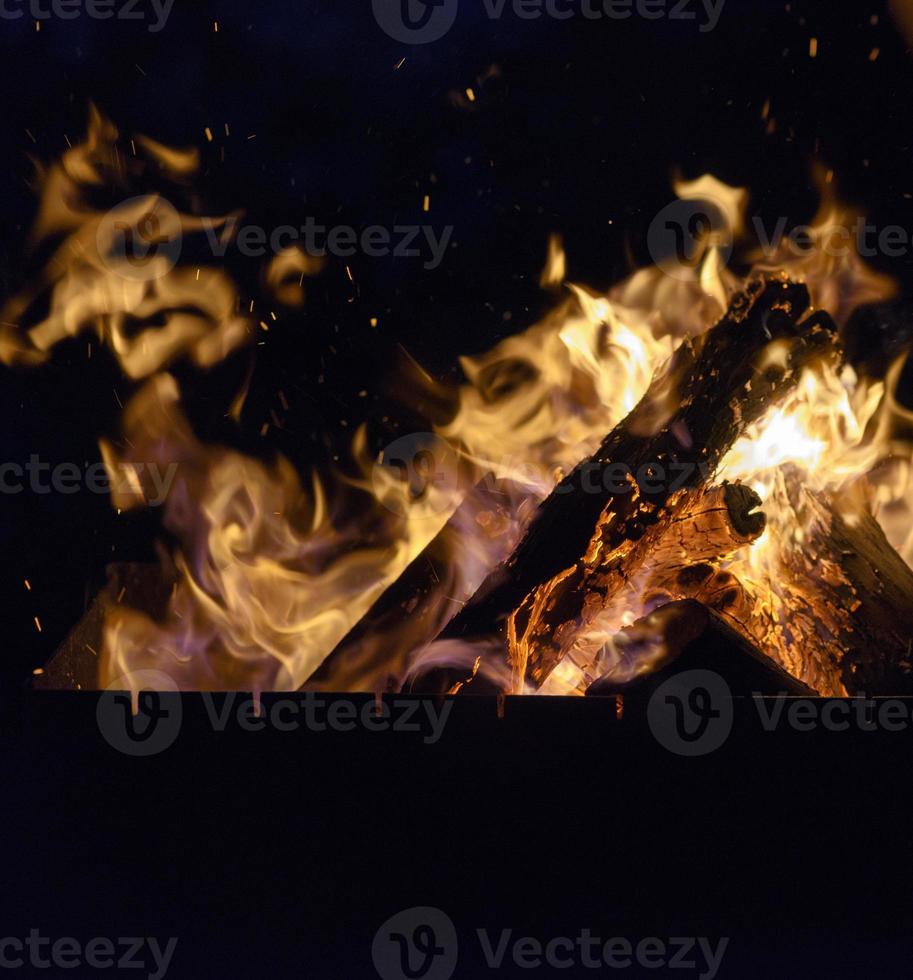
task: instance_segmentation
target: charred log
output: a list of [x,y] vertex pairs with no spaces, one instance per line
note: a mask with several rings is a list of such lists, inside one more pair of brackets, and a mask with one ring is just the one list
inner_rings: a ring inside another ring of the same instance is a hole
[[703,487],[728,449],[744,430],[795,383],[802,368],[817,358],[834,355],[835,327],[823,312],[806,317],[810,300],[805,286],[779,279],[753,283],[746,292],[736,297],[724,318],[703,337],[684,342],[629,416],[612,431],[595,454],[575,469],[550,495],[514,555],[483,586],[484,598],[466,607],[445,632],[445,636],[480,636],[500,632],[517,668],[538,688],[583,636],[577,659],[585,660],[602,648],[598,619],[614,595],[642,571],[651,550],[689,506],[690,491]]
[[[516,545],[523,513],[514,516],[509,501],[514,491],[507,482],[491,479],[479,481],[441,530],[332,651],[302,689],[318,691],[380,691],[397,688],[406,672],[409,654],[431,642],[478,589],[488,569],[507,556]],[[463,556],[456,576],[452,571],[455,555]],[[476,543],[474,553],[466,554],[467,541]]]
[[617,639],[620,647],[629,647],[632,661],[650,662],[650,669],[624,680],[613,671],[593,683],[586,692],[591,696],[624,694],[625,710],[646,704],[655,689],[673,674],[696,669],[711,670],[720,675],[735,696],[775,696],[779,694],[808,697],[816,694],[812,689],[786,671],[716,613],[695,600],[681,600],[662,606],[624,630]]

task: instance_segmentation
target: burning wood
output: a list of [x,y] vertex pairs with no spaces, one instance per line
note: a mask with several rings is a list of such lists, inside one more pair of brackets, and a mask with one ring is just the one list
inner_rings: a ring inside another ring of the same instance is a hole
[[[827,498],[790,481],[797,528],[808,528],[814,512],[816,529],[809,548],[794,548],[782,569],[791,615],[777,619],[757,582],[744,582],[725,566],[732,555],[758,539],[766,527],[760,497],[746,485],[708,482],[717,464],[750,422],[778,401],[812,360],[836,356],[835,330],[824,313],[806,317],[810,301],[803,287],[779,280],[754,285],[699,345],[686,344],[631,414],[606,439],[600,449],[565,480],[542,507],[516,552],[481,585],[474,599],[443,632],[444,640],[497,635],[514,671],[513,690],[543,687],[560,664],[564,689],[583,690],[597,680],[607,686],[626,684],[671,656],[689,630],[668,615],[652,619],[653,653],[634,658],[629,633],[619,630],[628,611],[686,599],[697,600],[757,658],[788,667],[793,677],[824,693],[895,688],[908,666],[908,637],[913,635],[913,573],[891,548],[871,514],[845,521]],[[401,673],[408,655],[428,643],[453,614],[454,608],[433,598],[428,571],[433,555],[460,524],[456,520],[383,598],[326,662],[308,685],[328,688],[341,679],[383,686]],[[394,644],[381,656],[370,638],[379,628]],[[492,501],[479,493],[463,506],[475,512]],[[388,628],[398,618],[409,625]]]
[[[141,278],[111,235],[111,214],[65,204],[102,185],[130,192],[138,218],[165,208],[163,188],[176,197],[175,230],[191,235],[202,226],[186,184],[197,160],[140,140],[140,155],[119,152],[117,130],[93,113],[90,139],[48,172],[35,236],[68,260],[51,262],[9,302],[0,337],[0,361],[40,364],[66,339],[89,331],[112,352],[131,389],[118,431],[99,436],[104,465],[181,464],[161,512],[171,543],[146,576],[160,585],[102,596],[66,655],[65,677],[107,682],[142,668],[161,668],[182,688],[383,690],[453,658],[462,669],[443,689],[465,682],[467,671],[502,690],[583,693],[594,681],[611,686],[632,682],[676,651],[686,631],[677,611],[698,601],[720,630],[823,694],[913,690],[910,645],[913,627],[913,538],[904,545],[913,494],[913,414],[902,419],[909,432],[896,440],[891,428],[903,413],[892,392],[899,364],[880,382],[840,368],[835,326],[825,308],[842,324],[859,303],[886,299],[894,287],[852,254],[834,262],[821,243],[847,223],[843,212],[825,199],[807,253],[740,257],[755,272],[743,289],[713,241],[684,279],[641,268],[601,297],[571,285],[568,300],[540,322],[464,364],[457,416],[434,431],[461,473],[484,478],[467,494],[446,492],[374,463],[365,428],[358,429],[348,470],[300,476],[298,460],[265,460],[200,440],[186,416],[178,363],[212,366],[251,341],[257,297],[244,303],[224,268],[203,270],[167,251]],[[680,196],[717,199],[734,241],[743,227],[747,194],[707,176],[676,188]],[[893,474],[878,484],[879,525],[868,500],[847,493],[878,467]],[[285,255],[262,278],[278,294],[286,276],[308,270]],[[240,424],[250,375],[224,416]],[[564,256],[555,242],[547,282],[559,280]],[[114,496],[117,508],[147,506],[149,496]],[[652,644],[631,644],[634,622]],[[164,188],[145,186],[160,170]],[[92,650],[90,668],[76,661]]]
[[[335,648],[304,686],[309,690],[330,691],[351,690],[382,690],[396,686],[408,669],[410,655],[434,639],[479,587],[488,568],[507,557],[516,545],[522,512],[513,517],[510,501],[515,491],[507,482],[483,479],[469,494],[444,527]],[[458,580],[449,572],[452,556],[465,538],[476,543],[475,561],[467,554]],[[480,527],[488,528],[481,541],[467,532]]]
[[587,689],[587,695],[624,694],[625,710],[645,708],[651,694],[671,673],[690,669],[713,670],[723,678],[734,695],[740,696],[789,694],[808,697],[816,692],[761,652],[722,617],[697,600],[686,599],[667,603],[620,632],[614,639],[616,649],[634,669],[624,680],[620,680],[616,672],[599,679]]
[[[553,492],[513,556],[481,587],[485,597],[463,610],[446,632],[446,636],[502,635],[517,673],[538,689],[567,657],[580,672],[578,687],[594,680],[603,648],[617,628],[618,599],[633,587],[647,584],[677,528],[703,507],[700,491],[738,435],[798,380],[799,372],[815,359],[834,355],[835,330],[825,313],[805,317],[810,305],[806,288],[781,279],[755,283],[736,298],[725,317],[701,339],[684,343],[632,413],[610,433],[595,455],[575,469]],[[590,480],[594,466],[602,477],[617,464],[647,479],[631,479],[628,493],[612,493],[610,479]],[[667,477],[679,473],[679,486]],[[757,521],[746,530],[760,530]]]
[[913,659],[910,652],[913,635],[913,572],[887,541],[883,530],[870,512],[864,488],[840,498],[803,487],[796,468],[787,468],[781,475],[776,499],[784,509],[777,521],[780,528],[790,521],[790,539],[779,548],[781,580],[775,586],[786,599],[790,614],[788,618],[772,616],[771,601],[752,583],[732,580],[721,588],[719,571],[690,594],[717,609],[732,626],[815,689],[823,693],[907,694],[913,690]]

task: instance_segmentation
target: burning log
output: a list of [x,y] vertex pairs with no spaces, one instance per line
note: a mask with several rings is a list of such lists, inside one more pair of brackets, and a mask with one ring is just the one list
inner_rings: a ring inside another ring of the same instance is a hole
[[625,629],[615,639],[615,645],[632,664],[647,666],[621,683],[615,671],[594,682],[586,691],[588,697],[624,693],[626,714],[630,709],[645,708],[651,694],[671,675],[693,669],[713,670],[724,679],[734,696],[765,695],[814,696],[815,692],[760,651],[722,617],[696,600],[686,599],[663,605]]
[[[779,549],[778,580],[766,584],[788,610],[788,619],[776,614],[771,600],[764,601],[748,586],[732,585],[728,604],[716,607],[731,625],[758,644],[794,674],[823,694],[905,695],[913,693],[913,572],[888,542],[865,497],[864,487],[857,487],[857,493],[839,496],[804,488],[795,469],[787,468],[780,476],[776,494],[778,505],[786,505],[773,533],[788,528],[790,541]],[[691,594],[705,602],[715,577],[708,576],[707,583]],[[801,530],[794,544],[796,528]]]
[[841,681],[849,692],[876,695],[913,695],[913,572],[887,541],[883,530],[867,506],[849,507],[832,496],[805,490],[796,479],[786,479],[794,508],[808,534],[808,546],[791,550],[793,583],[807,582],[809,613],[815,616],[820,634],[822,622],[832,631],[831,651],[843,652],[838,664]]
[[722,559],[758,538],[766,526],[766,515],[758,509],[762,502],[756,492],[741,484],[725,484],[696,491],[687,497],[679,512],[664,526],[662,535],[655,544],[650,563],[657,567],[646,586],[645,599],[653,592],[662,592],[667,585],[671,591],[677,591],[694,573],[693,569],[703,567],[701,563]]
[[810,304],[806,287],[781,279],[753,282],[746,292],[738,295],[721,321],[703,337],[683,343],[635,409],[607,437],[597,452],[569,475],[547,499],[514,555],[483,583],[479,600],[466,607],[443,634],[449,637],[487,636],[502,630],[516,671],[538,688],[572,650],[578,667],[596,661],[606,639],[606,608],[643,572],[655,548],[695,505],[690,492],[702,488],[732,443],[797,381],[801,369],[817,358],[834,355],[835,326],[825,313],[806,316]]
[[[794,467],[784,470],[776,495],[778,505],[787,504],[772,532],[788,531],[789,541],[776,541],[777,579],[761,585],[741,580],[711,559],[662,566],[652,578],[645,597],[649,605],[658,600],[697,600],[737,632],[750,647],[758,649],[814,690],[829,696],[849,694],[904,695],[913,692],[913,572],[888,542],[863,495],[843,495],[839,502],[833,495],[804,488]],[[792,541],[799,528],[798,542]]]
[[[518,542],[519,529],[508,502],[515,491],[508,481],[482,480],[473,489],[442,529],[331,652],[302,688],[315,691],[384,690],[395,687],[407,671],[409,654],[433,640],[468,599],[476,592],[487,570],[508,555]],[[463,554],[458,581],[449,572],[455,554]],[[474,553],[464,554],[467,544],[477,543]]]
[[[575,643],[567,652],[567,667],[576,668],[581,678],[576,687],[580,689],[607,672],[617,651],[613,642],[615,630],[611,624],[621,619],[630,608],[640,605],[647,609],[675,600],[692,597],[692,583],[703,577],[703,570],[710,567],[707,563],[720,561],[752,542],[764,531],[766,516],[756,509],[762,502],[753,490],[736,483],[678,492],[669,502],[668,518],[649,527],[644,534],[625,549],[624,560],[611,569],[609,583],[600,594],[604,598],[597,614],[607,626],[594,629],[585,644]],[[515,683],[520,684],[522,664],[514,659]],[[712,608],[709,596],[693,595]],[[516,640],[510,633],[513,620],[508,620],[508,635],[512,644]],[[540,679],[531,671],[527,676],[535,683]]]

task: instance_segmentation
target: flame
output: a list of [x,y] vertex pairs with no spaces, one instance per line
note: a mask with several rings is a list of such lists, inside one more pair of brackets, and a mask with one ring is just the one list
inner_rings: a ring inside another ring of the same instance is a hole
[[[203,368],[217,364],[253,335],[248,320],[236,313],[237,290],[223,269],[179,267],[176,261],[185,237],[207,228],[216,232],[227,219],[184,214],[159,193],[132,193],[130,187],[152,170],[178,194],[182,184],[200,166],[197,150],[175,151],[139,136],[132,145],[142,156],[125,163],[117,129],[93,108],[86,142],[68,151],[59,162],[40,175],[42,201],[32,234],[33,249],[60,241],[36,277],[5,304],[0,312],[0,358],[8,364],[44,362],[60,342],[90,331],[113,352],[126,376],[133,379],[148,377],[184,355]],[[22,326],[47,298],[48,314],[27,329]],[[100,190],[106,191],[108,208],[98,207]]]
[[544,288],[559,286],[566,280],[566,255],[560,235],[552,235],[549,240],[548,253],[545,266],[540,279],[540,285]]
[[818,167],[813,175],[820,195],[819,208],[804,236],[779,235],[774,227],[764,233],[766,240],[748,256],[756,273],[784,271],[792,278],[807,283],[814,307],[827,310],[839,325],[843,326],[857,307],[893,297],[897,291],[896,284],[888,277],[868,267],[858,253],[856,233],[858,224],[864,218],[859,211],[837,201],[835,184],[830,172]]
[[591,453],[610,429],[633,408],[645,392],[656,368],[670,356],[675,346],[670,336],[654,337],[652,310],[626,307],[611,296],[596,296],[582,287],[570,285],[571,298],[545,320],[521,334],[507,338],[481,357],[460,360],[469,383],[460,390],[459,410],[452,422],[438,429],[440,436],[463,447],[480,468],[527,483],[539,497],[544,497],[567,471]]
[[[162,464],[178,460],[178,469],[165,506],[164,524],[178,542],[170,557],[173,587],[164,617],[157,621],[142,611],[115,604],[109,609],[104,628],[105,676],[110,679],[152,664],[167,672],[182,688],[219,689],[241,686],[261,690],[298,688],[384,589],[434,535],[450,505],[447,488],[432,487],[417,499],[391,469],[373,465],[366,452],[363,429],[357,434],[353,452],[363,475],[326,484],[315,476],[305,485],[290,462],[281,457],[271,466],[236,452],[203,445],[195,438],[180,409],[178,385],[171,375],[159,374],[142,388],[125,408],[123,442],[129,448],[120,454],[109,441],[102,448],[109,470],[143,460]],[[355,519],[350,513],[373,497],[372,521]],[[116,506],[127,507],[137,496],[114,497]]]
[[[814,302],[844,323],[858,305],[891,297],[894,283],[868,268],[852,249],[835,255],[827,245],[856,219],[855,213],[837,203],[827,182],[806,250],[750,248],[745,217],[749,194],[708,175],[674,185],[681,200],[713,203],[724,225],[702,241],[693,261],[674,276],[656,266],[635,271],[603,296],[565,281],[566,260],[559,236],[551,240],[541,285],[565,291],[563,301],[543,320],[479,356],[460,360],[465,376],[454,416],[414,453],[430,453],[431,468],[390,466],[387,457],[371,458],[364,428],[354,438],[348,472],[301,475],[289,459],[263,460],[198,440],[182,411],[180,388],[169,368],[184,360],[209,368],[252,340],[253,315],[242,315],[239,289],[222,267],[183,264],[177,244],[228,219],[199,215],[190,204],[200,162],[198,150],[173,150],[140,136],[128,152],[115,127],[92,109],[86,141],[39,175],[42,197],[32,236],[33,251],[51,257],[1,311],[0,356],[7,364],[40,364],[63,341],[91,331],[138,386],[124,411],[119,437],[99,440],[107,469],[134,474],[111,502],[123,510],[153,498],[140,462],[177,467],[162,517],[172,544],[162,550],[161,577],[172,588],[164,608],[155,613],[112,602],[105,618],[102,681],[148,667],[167,672],[181,688],[295,689],[308,680],[375,601],[437,534],[447,544],[432,618],[441,623],[446,603],[463,601],[510,548],[540,500],[631,411],[681,340],[701,335],[715,323],[748,274],[771,268],[808,283]],[[724,569],[752,590],[779,631],[765,649],[796,674],[802,675],[801,654],[782,639],[791,613],[784,573],[808,532],[784,486],[784,470],[791,467],[806,490],[845,496],[845,514],[870,506],[881,516],[890,539],[909,561],[913,555],[911,439],[902,438],[913,417],[895,401],[899,364],[882,380],[824,364],[806,372],[788,398],[750,428],[723,460],[716,478],[747,483],[760,495],[769,521],[764,535],[728,558]],[[531,690],[524,678],[485,657],[484,647],[452,641],[428,646],[417,623],[403,627],[407,666],[398,681],[432,666],[460,664],[504,689]],[[663,659],[662,643],[612,639],[652,610],[639,582],[601,618],[594,645],[610,643],[610,653],[632,677]],[[303,279],[320,271],[317,263],[293,248],[273,258],[260,277],[269,295],[288,308],[304,304]],[[570,657],[552,673],[544,692],[580,693],[590,678]],[[370,686],[377,676],[359,662],[333,675],[351,688]],[[365,640],[364,662],[381,657],[385,636]],[[488,475],[505,482],[499,504],[478,480]],[[140,236],[140,261],[123,248],[124,229]],[[250,374],[226,416],[239,420]],[[773,344],[765,356],[774,361],[784,353]]]

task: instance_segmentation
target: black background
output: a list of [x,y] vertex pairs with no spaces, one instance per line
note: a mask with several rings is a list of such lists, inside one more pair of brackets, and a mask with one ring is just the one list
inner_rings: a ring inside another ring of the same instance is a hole
[[[913,64],[888,14],[878,3],[727,1],[717,30],[703,34],[689,21],[492,21],[467,0],[448,36],[428,46],[406,47],[386,38],[363,2],[177,2],[163,32],[116,21],[0,21],[0,65],[6,96],[0,120],[0,288],[8,296],[30,266],[22,245],[34,214],[33,159],[49,161],[82,136],[91,99],[125,131],[204,150],[206,194],[214,209],[240,207],[267,228],[315,218],[359,227],[423,222],[453,226],[456,245],[434,272],[412,259],[351,259],[352,280],[338,260],[312,285],[305,315],[283,319],[261,348],[241,433],[221,427],[222,405],[244,365],[230,364],[211,377],[190,376],[198,425],[209,437],[291,457],[301,467],[345,453],[355,424],[368,419],[382,441],[385,416],[414,423],[409,396],[390,390],[404,348],[442,382],[458,381],[457,359],[530,324],[555,301],[537,286],[549,232],[564,233],[571,279],[604,289],[633,266],[647,263],[644,235],[653,215],[671,199],[671,173],[715,175],[752,189],[750,213],[802,222],[814,214],[813,162],[834,168],[842,197],[863,207],[875,224],[913,228]],[[625,738],[583,719],[574,704],[532,709],[507,735],[468,725],[432,749],[391,738],[185,739],[153,763],[122,759],[98,738],[93,707],[40,704],[22,694],[8,698],[4,742],[8,935],[39,925],[58,935],[181,935],[173,976],[370,976],[370,936],[384,918],[407,905],[439,904],[463,924],[573,935],[583,926],[632,935],[733,935],[725,976],[892,977],[909,973],[909,820],[900,804],[909,776],[909,742],[903,737],[738,740],[708,762],[678,761],[635,734]],[[16,689],[49,657],[98,589],[110,559],[149,557],[154,528],[148,518],[117,518],[104,497],[25,494],[0,500],[3,676]],[[80,344],[37,373],[1,372],[0,411],[5,460],[92,461],[128,390],[102,356],[87,365]],[[285,425],[263,445],[257,435],[280,390],[296,391]],[[909,290],[909,259],[881,261]],[[769,134],[761,109],[768,99],[777,129]],[[238,279],[252,282],[257,271],[238,265]]]

